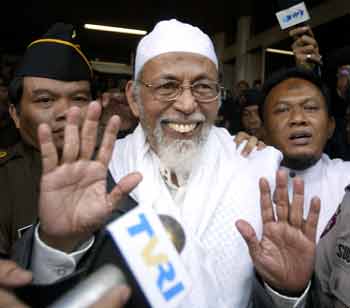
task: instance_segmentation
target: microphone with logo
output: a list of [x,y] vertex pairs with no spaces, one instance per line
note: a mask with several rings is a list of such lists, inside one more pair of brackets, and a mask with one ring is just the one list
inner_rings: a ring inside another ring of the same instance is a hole
[[[276,16],[278,20],[280,26],[282,30],[288,29],[289,30],[307,25],[307,23],[310,19],[310,15],[308,11],[304,2],[299,0],[274,0],[277,11]],[[316,66],[322,65],[322,61],[320,57],[319,61],[314,59],[311,54],[308,54],[305,63],[303,63],[303,66],[308,69],[312,69]],[[313,34],[310,28],[296,36],[300,37],[305,34],[309,36],[313,37]]]
[[306,23],[310,19],[310,15],[308,11],[304,2],[299,0],[275,0],[275,5],[277,8],[276,16],[278,20],[280,26],[282,30],[297,26],[300,26]]
[[[188,293],[190,288],[190,280],[178,253],[183,250],[185,243],[185,234],[180,224],[172,217],[165,215],[158,215],[151,209],[140,205],[118,219],[107,225],[109,236],[109,244],[113,245],[116,252],[116,256],[120,254],[125,262],[117,266],[112,264],[104,264],[86,279],[53,303],[49,308],[86,308],[93,304],[112,288],[119,285],[129,285],[132,289],[132,297],[136,294],[141,292],[145,300],[143,307],[177,307]],[[142,307],[138,303],[136,307]]]

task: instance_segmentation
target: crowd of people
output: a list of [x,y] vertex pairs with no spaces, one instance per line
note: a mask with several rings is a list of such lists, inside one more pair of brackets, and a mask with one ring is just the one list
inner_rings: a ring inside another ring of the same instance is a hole
[[[284,308],[349,307],[348,289],[350,256],[349,200],[350,168],[350,110],[349,105],[350,49],[345,48],[329,59],[323,59],[312,31],[307,25],[289,31],[296,62],[295,67],[276,72],[263,82],[256,80],[252,86],[244,80],[239,81],[231,95],[223,96],[219,78],[219,62],[211,38],[197,27],[173,19],[158,22],[152,31],[141,39],[136,49],[133,79],[117,81],[97,90],[93,68],[80,47],[73,25],[55,24],[41,37],[31,43],[13,73],[0,77],[0,184],[1,204],[0,227],[0,307],[47,307],[87,278],[103,265],[111,263],[125,271],[125,261],[118,255],[105,226],[140,205],[147,205],[158,214],[170,216],[180,223],[186,239],[180,258],[192,282],[191,289],[178,307],[277,307]],[[134,277],[126,283],[111,289],[89,307],[150,307],[146,292],[141,292]],[[240,131],[246,132],[240,138],[232,139]]]

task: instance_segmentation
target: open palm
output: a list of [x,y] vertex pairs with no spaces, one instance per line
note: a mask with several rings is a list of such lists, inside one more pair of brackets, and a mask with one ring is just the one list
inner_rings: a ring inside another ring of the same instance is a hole
[[276,179],[276,190],[275,194],[276,212],[276,217],[274,215],[270,189],[267,180],[263,179],[260,180],[261,205],[261,212],[263,224],[263,234],[260,242],[257,238],[254,229],[246,222],[241,220],[236,223],[238,229],[244,238],[248,246],[255,268],[267,284],[276,289],[289,294],[296,294],[302,292],[306,287],[311,277],[314,267],[315,253],[315,241],[318,218],[320,210],[320,201],[317,197],[312,199],[309,213],[306,220],[303,219],[304,193],[304,185],[302,180],[297,178],[293,179],[293,200],[289,205],[287,182],[287,177],[286,173],[282,171],[278,171]]
[[74,107],[69,110],[65,132],[65,140],[60,162],[51,134],[51,130],[48,125],[44,124],[39,127],[39,135],[43,164],[43,173],[41,181],[41,188],[39,205],[40,235],[45,242],[51,246],[64,250],[71,250],[74,246],[90,237],[104,222],[116,207],[122,196],[134,188],[141,179],[141,175],[137,173],[128,175],[122,179],[109,195],[106,190],[106,180],[108,166],[119,125],[119,117],[112,117],[106,128],[103,140],[95,160],[90,160],[95,150],[97,126],[101,108],[96,101],[90,104],[81,132],[79,127],[80,108]]

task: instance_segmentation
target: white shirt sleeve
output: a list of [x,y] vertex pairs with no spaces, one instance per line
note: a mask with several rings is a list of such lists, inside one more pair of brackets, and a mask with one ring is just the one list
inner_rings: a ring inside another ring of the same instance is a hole
[[265,287],[267,291],[271,297],[276,307],[281,308],[304,308],[306,303],[307,295],[311,284],[310,281],[306,289],[302,295],[298,298],[292,297],[288,297],[280,294],[273,290],[268,284],[264,283]]
[[69,254],[55,249],[47,245],[40,239],[38,231],[39,225],[35,227],[33,250],[31,261],[31,269],[33,273],[33,279],[36,284],[50,284],[74,272],[76,266],[80,260],[92,246],[94,242],[94,236],[86,242],[79,246],[77,250]]

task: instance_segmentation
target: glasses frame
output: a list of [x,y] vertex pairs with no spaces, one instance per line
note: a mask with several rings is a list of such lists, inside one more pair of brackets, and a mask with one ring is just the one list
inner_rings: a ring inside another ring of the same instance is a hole
[[179,91],[175,97],[170,99],[162,99],[156,96],[154,92],[155,91],[154,89],[156,85],[151,83],[146,82],[140,79],[136,81],[140,83],[144,86],[152,90],[152,94],[154,98],[162,102],[168,102],[170,103],[176,101],[183,93],[185,89],[190,89],[191,94],[199,103],[204,104],[208,104],[213,102],[220,97],[221,94],[224,88],[224,87],[219,84],[221,83],[214,81],[210,81],[218,86],[218,90],[219,90],[217,95],[209,100],[205,100],[203,101],[193,94],[192,88],[196,83],[188,85],[184,85],[183,83],[178,83],[180,84],[179,89]]

